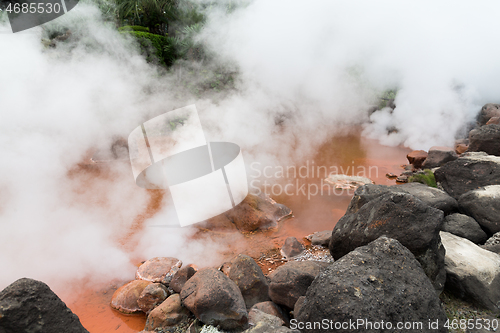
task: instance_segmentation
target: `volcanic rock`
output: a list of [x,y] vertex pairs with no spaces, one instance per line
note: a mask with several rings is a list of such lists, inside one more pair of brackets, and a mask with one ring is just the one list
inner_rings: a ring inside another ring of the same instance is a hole
[[410,152],[407,156],[407,158],[410,164],[412,164],[416,169],[421,168],[423,163],[428,156],[428,153],[422,150],[417,150]]
[[462,154],[466,152],[468,148],[468,144],[461,143],[457,143],[455,146],[455,152],[458,154]]
[[269,289],[267,280],[261,269],[253,259],[246,255],[240,254],[231,260],[231,269],[229,270],[228,277],[233,281],[234,281],[240,290],[245,302],[247,308],[251,308],[255,304],[261,302],[268,301],[269,299],[268,293]]
[[184,285],[196,272],[197,271],[194,265],[189,265],[187,266],[179,269],[174,275],[169,285],[169,287],[173,290],[178,293],[180,293]]
[[491,185],[467,192],[459,198],[459,205],[461,211],[474,218],[480,226],[491,234],[493,234],[500,231],[500,185]]
[[142,310],[138,303],[138,299],[146,287],[152,283],[144,280],[135,280],[128,283],[117,289],[114,293],[112,297],[111,303],[111,307],[123,313],[129,314],[141,312]]
[[143,312],[148,313],[154,308],[158,305],[162,303],[169,295],[167,288],[163,285],[159,283],[152,283],[145,287],[139,297],[137,301],[138,306],[140,307]]
[[244,331],[243,333],[296,333],[301,333],[301,332],[297,330],[293,330],[289,328],[284,326],[276,327],[264,322],[258,322],[257,325],[249,329]]
[[421,264],[425,272],[439,292],[443,289],[445,280],[444,261],[444,250],[440,241],[439,234],[443,221],[443,212],[426,204],[414,196],[407,193],[387,193],[362,205],[354,214],[345,214],[337,223],[333,230],[332,237],[329,248],[333,258],[337,260],[356,248],[368,244],[383,235],[396,239],[409,249]]
[[489,120],[494,117],[500,117],[500,104],[497,104],[489,103],[485,105],[484,105],[479,113],[477,117],[477,122],[479,126],[481,126],[486,125]]
[[442,165],[450,161],[452,161],[458,158],[458,156],[454,149],[447,147],[431,147],[428,153],[428,156],[422,165],[422,168],[431,169]]
[[299,297],[305,295],[307,289],[317,275],[321,272],[322,266],[313,261],[291,261],[277,268],[274,272],[270,274],[269,295],[271,299],[274,303],[283,305],[291,309],[293,309],[296,302]]
[[469,138],[470,144],[467,151],[473,152],[477,152],[482,151],[487,153],[491,155],[500,156],[500,125],[494,124],[490,124],[477,128],[473,130],[469,133]]
[[291,258],[299,255],[304,252],[305,248],[303,244],[298,241],[295,237],[288,237],[285,241],[283,246],[280,251],[281,255],[285,258]]
[[453,234],[457,236],[465,238],[477,244],[481,244],[485,242],[488,238],[487,234],[482,230],[480,226],[474,218],[460,213],[457,213],[446,216],[442,227],[442,231],[448,232]]
[[311,242],[312,245],[326,246],[326,248],[329,244],[331,237],[332,232],[329,230],[324,230],[326,231],[316,232],[311,235],[307,236],[307,237]]
[[273,229],[278,227],[278,222],[292,216],[292,211],[287,207],[278,203],[266,196],[258,196],[249,194],[242,202],[232,209],[225,213],[197,225],[206,229],[224,230],[230,230],[235,226],[237,230],[244,232],[250,232],[258,230],[264,230]]
[[364,204],[385,194],[390,193],[408,193],[416,197],[432,207],[439,209],[448,214],[458,211],[458,205],[457,201],[445,192],[439,189],[435,188],[419,183],[410,183],[396,186],[376,185],[366,185],[356,190],[348,208],[346,214],[351,214],[357,212]]
[[287,325],[289,322],[289,318],[287,314],[275,303],[271,301],[264,301],[266,302],[255,303],[250,310],[256,309],[266,313],[277,317],[284,321]]
[[173,276],[178,270],[182,266],[182,262],[176,258],[168,257],[155,257],[144,262],[138,269],[136,273],[136,279],[148,281],[156,283],[163,283],[168,285]]
[[[363,319],[369,322],[422,322],[424,327],[414,332],[448,332],[443,326],[447,318],[433,287],[420,265],[411,252],[396,240],[382,236],[376,240],[351,252],[332,264],[316,278],[307,291],[305,299],[296,318],[296,323],[301,323],[305,325],[304,329],[298,327],[303,333],[324,332],[321,328],[308,328],[305,324],[309,322],[320,322],[325,319],[337,322],[348,322]],[[362,326],[356,330],[342,329],[331,329],[336,332],[365,332],[372,331],[369,326]],[[431,330],[426,323],[430,321],[439,320],[439,329]]]
[[249,325],[254,326],[259,322],[263,322],[267,324],[272,327],[277,328],[284,325],[286,323],[281,319],[273,315],[269,314],[257,309],[253,308],[249,311],[248,317],[248,321]]
[[240,290],[234,282],[221,272],[213,268],[205,268],[200,270],[186,282],[180,294],[181,300],[185,307],[189,309],[199,320],[206,324],[215,326],[219,325],[223,329],[229,330],[241,327],[246,324],[248,316],[246,309],[244,300]]
[[445,232],[441,232],[442,242],[446,249],[445,265],[447,273],[447,285],[461,297],[471,300],[479,305],[495,312],[499,314],[500,296],[500,255],[483,249],[466,239]]
[[173,294],[158,306],[151,311],[148,316],[145,327],[146,330],[154,331],[155,329],[168,327],[177,325],[182,321],[187,319],[189,316],[189,311],[182,305],[181,300],[179,294]]
[[488,185],[500,185],[500,157],[489,155],[483,152],[473,152],[461,155],[457,160],[447,163],[435,171],[435,175],[436,179],[441,185],[446,192],[456,199],[466,192]]
[[45,283],[36,280],[23,278],[16,281],[8,286],[0,292],[0,332],[7,333],[89,333],[81,324],[79,319],[65,304]]
[[495,253],[500,254],[500,232],[497,232],[485,242],[486,243],[480,247],[482,248]]

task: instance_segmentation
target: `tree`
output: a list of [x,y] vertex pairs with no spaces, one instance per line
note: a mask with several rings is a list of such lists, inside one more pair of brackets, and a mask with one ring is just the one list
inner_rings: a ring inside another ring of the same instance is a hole
[[128,23],[148,27],[150,32],[159,35],[163,35],[167,34],[169,21],[175,20],[177,15],[177,0],[115,0],[117,4],[118,15],[120,20]]

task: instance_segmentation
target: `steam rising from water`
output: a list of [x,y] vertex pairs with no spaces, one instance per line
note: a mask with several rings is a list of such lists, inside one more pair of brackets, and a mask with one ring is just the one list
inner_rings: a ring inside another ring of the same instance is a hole
[[[134,269],[130,261],[131,256],[175,255],[186,261],[216,260],[211,256],[219,249],[211,242],[185,243],[190,230],[175,231],[147,228],[139,237],[135,253],[131,254],[118,245],[148,201],[147,193],[134,185],[129,166],[116,163],[108,173],[97,176],[91,172],[72,172],[88,150],[96,146],[107,147],[114,135],[125,136],[140,123],[166,111],[196,102],[208,140],[223,140],[239,144],[245,153],[246,162],[277,163],[289,159],[300,159],[313,153],[316,146],[346,125],[365,122],[365,133],[389,145],[404,144],[412,148],[426,149],[434,145],[450,145],[484,103],[498,101],[500,93],[496,78],[500,77],[499,44],[489,39],[498,29],[496,16],[500,3],[493,1],[480,2],[454,1],[406,3],[395,1],[316,1],[306,7],[303,1],[256,0],[228,15],[215,10],[209,13],[209,21],[200,37],[216,53],[220,62],[230,64],[239,71],[236,92],[197,97],[179,88],[181,70],[166,74],[145,63],[132,44],[101,20],[98,9],[83,2],[62,18],[78,38],[76,43],[60,44],[56,50],[44,49],[40,43],[41,29],[33,29],[31,33],[9,34],[7,25],[0,25],[0,153],[0,243],[1,289],[19,277],[28,276],[56,284],[81,277],[112,278],[132,278]],[[383,111],[368,117],[366,110],[377,101],[376,96],[388,89],[398,89],[395,112]],[[175,219],[168,201],[163,211],[148,223],[154,224]],[[393,125],[400,131],[388,135],[386,129]]]

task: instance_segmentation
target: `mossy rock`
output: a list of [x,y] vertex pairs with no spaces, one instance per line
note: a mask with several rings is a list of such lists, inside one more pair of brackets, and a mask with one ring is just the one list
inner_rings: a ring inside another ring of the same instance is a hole
[[409,177],[408,181],[411,182],[417,182],[433,187],[437,188],[437,185],[436,180],[434,174],[431,170],[427,169],[426,169],[421,172]]

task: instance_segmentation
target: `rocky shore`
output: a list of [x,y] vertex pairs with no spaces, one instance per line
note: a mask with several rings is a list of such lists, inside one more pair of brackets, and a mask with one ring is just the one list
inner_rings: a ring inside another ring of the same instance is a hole
[[[409,164],[397,180],[408,183],[391,186],[367,184],[357,188],[346,212],[332,230],[319,231],[301,242],[292,236],[283,243],[277,269],[263,273],[263,260],[240,254],[216,267],[197,268],[194,264],[186,265],[176,258],[166,257],[150,258],[138,268],[135,279],[116,290],[110,305],[118,311],[130,314],[143,312],[148,316],[144,332],[308,332],[487,332],[499,330],[500,298],[500,124],[500,105],[487,104],[479,112],[476,125],[470,132],[468,138],[458,141],[454,147],[434,147],[427,151],[415,151],[408,155]],[[0,292],[0,332],[87,332],[76,317],[44,283],[22,278]],[[265,230],[276,227],[280,221],[291,215],[290,209],[267,198],[249,196],[237,209],[206,222],[203,227],[209,229],[233,229],[242,232]]]

